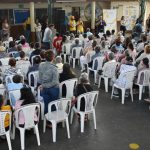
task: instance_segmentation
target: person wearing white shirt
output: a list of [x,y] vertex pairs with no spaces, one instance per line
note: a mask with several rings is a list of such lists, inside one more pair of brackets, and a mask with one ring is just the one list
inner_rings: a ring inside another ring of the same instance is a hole
[[42,34],[41,29],[42,28],[41,24],[40,24],[38,19],[36,19],[35,28],[36,38],[37,42],[41,43]]
[[46,50],[50,49],[50,42],[52,42],[51,36],[52,38],[52,32],[51,28],[55,27],[53,26],[55,25],[50,25],[48,26],[47,26],[44,32],[43,40],[43,44]]

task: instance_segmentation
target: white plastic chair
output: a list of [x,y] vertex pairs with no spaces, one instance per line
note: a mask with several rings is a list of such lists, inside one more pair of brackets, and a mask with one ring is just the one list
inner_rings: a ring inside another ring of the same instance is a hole
[[[68,116],[70,112],[71,104],[71,100],[69,99],[60,99],[49,103],[48,108],[48,112],[49,113],[45,114],[43,125],[43,131],[45,134],[46,126],[46,120],[50,121],[52,124],[52,130],[53,138],[53,142],[56,142],[56,133],[57,123],[60,122],[66,121],[66,125],[67,129],[68,138],[70,138],[70,132],[69,127]],[[52,111],[52,106],[55,106],[56,110],[54,111]]]
[[[8,144],[9,150],[13,150],[12,149],[10,138],[11,123],[11,112],[9,111],[0,111],[0,136],[5,135],[6,135],[6,137]],[[9,120],[9,129],[10,130],[6,131],[5,126],[5,121],[6,115],[9,115],[10,119]]]
[[34,55],[33,57],[32,55],[31,62],[32,67],[34,63],[34,58],[38,56],[40,57],[40,55]]
[[[28,74],[28,79],[29,85],[32,89],[33,86],[34,89],[34,91],[37,86],[38,81],[39,77],[39,71],[33,71]],[[34,81],[34,85],[31,85],[31,80],[33,76]]]
[[65,43],[64,45],[63,43],[62,50],[61,56],[62,54],[64,57],[64,63],[66,63],[66,59],[67,55],[71,55],[70,54],[71,43]]
[[6,58],[1,58],[0,61],[1,62],[3,66],[8,66],[9,60],[11,58],[7,57],[4,57]]
[[73,60],[73,68],[75,68],[75,60],[79,60],[77,61],[79,62],[82,49],[82,47],[76,47],[72,49],[72,51],[71,55],[69,59],[69,64],[71,64],[71,60]]
[[60,98],[62,98],[63,85],[66,86],[66,96],[64,97],[68,98],[72,98],[74,95],[74,89],[77,83],[78,79],[76,78],[72,78],[74,79],[71,79],[64,81],[59,84],[60,94]]
[[[39,104],[28,104],[30,105],[25,105],[15,111],[15,117],[13,129],[13,140],[15,137],[15,127],[19,129],[20,131],[21,146],[21,150],[24,150],[25,148],[25,130],[32,129],[33,127],[36,135],[38,146],[40,146],[40,139],[39,135],[38,124],[40,112],[40,108]],[[19,114],[22,113],[23,113],[25,122],[24,127],[20,127],[19,122]],[[38,119],[36,125],[34,119],[35,117],[35,112],[36,114]]]
[[[98,70],[102,70],[103,60],[104,62],[104,57],[96,57],[93,61],[93,63],[92,68],[88,67],[87,70],[88,76],[91,70],[92,71],[94,72],[94,83],[96,83],[96,77]],[[97,64],[97,66],[95,69],[95,65]]]
[[[13,79],[14,75],[7,75],[5,78],[6,87],[9,83],[13,83]],[[24,76],[23,75],[19,75],[21,76],[23,81],[24,81]]]
[[105,70],[102,74],[102,75],[99,76],[99,81],[98,88],[100,88],[101,81],[102,77],[104,79],[105,91],[106,92],[108,92],[108,83],[109,79],[111,79],[115,77],[115,73],[116,69],[118,63],[114,62],[112,62]]
[[[79,114],[80,115],[81,127],[81,133],[85,132],[84,131],[84,119],[86,114],[91,114],[91,113],[93,114],[94,124],[94,129],[96,129],[96,118],[95,109],[97,102],[99,92],[97,91],[91,91],[93,92],[88,92],[77,97],[77,107],[73,106],[71,110],[71,118],[70,123],[72,124],[74,112]],[[85,111],[81,111],[80,108],[81,103],[84,98],[85,104]]]
[[[150,70],[148,69],[146,70],[140,71],[139,75],[138,76],[137,83],[133,83],[139,86],[139,100],[143,99],[142,98],[142,94],[144,86],[145,87],[149,87],[149,89],[150,92],[150,87],[149,86],[150,82]],[[142,74],[143,76],[143,82],[141,85],[140,81]]]
[[10,90],[12,91],[8,91],[9,98],[10,102],[10,104],[13,108],[15,106],[15,102],[20,99],[21,95],[20,90]]
[[111,99],[112,99],[114,91],[114,88],[120,89],[122,92],[122,104],[124,104],[125,96],[125,92],[128,88],[130,91],[132,103],[133,101],[133,88],[132,90],[133,86],[133,80],[135,75],[135,71],[131,71],[127,72],[123,74],[121,74],[122,77],[120,78],[126,82],[122,83],[125,84],[121,86],[115,83],[114,83],[112,88]]
[[40,87],[38,87],[37,98],[39,105],[40,103],[41,109],[41,120],[44,120],[44,111],[45,107],[43,97],[41,95],[41,91]]
[[26,78],[30,65],[30,63],[31,62],[27,61],[21,64],[17,64],[16,67],[16,68],[20,69],[20,70],[26,80]]

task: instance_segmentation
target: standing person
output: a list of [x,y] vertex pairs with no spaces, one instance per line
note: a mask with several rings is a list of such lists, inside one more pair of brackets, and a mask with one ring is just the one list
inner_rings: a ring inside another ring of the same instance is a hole
[[54,57],[54,53],[52,51],[48,50],[45,54],[46,62],[41,63],[39,67],[39,79],[41,83],[42,95],[44,100],[45,108],[45,113],[49,112],[48,111],[48,103],[52,101],[57,100],[59,97],[59,74],[57,68],[53,63]]
[[150,13],[146,21],[146,29],[149,30],[150,30]]
[[106,22],[104,21],[102,16],[100,16],[100,18],[98,22],[96,24],[98,32],[99,33],[104,33],[105,31]]
[[71,17],[68,24],[69,26],[69,28],[70,32],[75,34],[76,32],[76,23],[75,18],[76,17],[72,16]]
[[27,41],[29,42],[30,40],[31,26],[31,21],[30,17],[28,17],[25,22],[24,24],[25,32],[25,36]]
[[41,31],[42,26],[41,25],[38,19],[37,18],[35,22],[35,26],[36,40],[37,42],[41,43],[42,34]]
[[52,25],[47,26],[44,33],[43,42],[44,47],[46,50],[50,49],[50,42],[52,42],[51,39],[52,34],[52,30],[50,29],[55,25],[50,24]]
[[77,33],[83,33],[84,31],[84,25],[82,20],[81,19],[80,17],[77,22]]
[[61,53],[62,47],[62,37],[57,31],[56,36],[55,38],[54,36],[53,43],[53,47],[55,48],[58,55]]
[[120,24],[121,22],[120,31],[122,31],[124,37],[125,35],[126,30],[125,21],[125,17],[123,15],[121,18]]
[[7,19],[4,19],[2,23],[2,40],[4,41],[8,41],[10,33],[9,32],[9,24]]

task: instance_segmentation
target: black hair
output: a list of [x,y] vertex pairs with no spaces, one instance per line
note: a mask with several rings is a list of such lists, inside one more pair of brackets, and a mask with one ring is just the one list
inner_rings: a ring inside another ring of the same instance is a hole
[[22,77],[19,75],[17,74],[13,76],[13,82],[16,83],[21,83]]
[[25,105],[37,102],[35,100],[35,98],[31,90],[32,89],[28,87],[24,87],[20,89],[21,95],[20,100],[23,100],[22,106]]
[[95,52],[98,53],[99,53],[101,49],[100,46],[96,46],[95,48]]
[[40,43],[38,42],[36,42],[34,46],[36,48],[34,49],[39,49],[40,47]]
[[68,74],[73,74],[73,73],[69,64],[67,63],[66,62],[63,66],[63,73]]
[[36,56],[36,58],[35,56],[33,60],[34,64],[38,64],[42,61],[41,60],[40,56]]
[[85,32],[83,35],[84,38],[87,38],[87,34]]
[[147,68],[149,68],[149,59],[147,57],[142,59],[143,63],[146,67]]
[[20,58],[24,58],[25,57],[25,53],[26,52],[22,51],[20,53]]
[[15,47],[15,42],[14,41],[10,41],[9,44],[9,48]]
[[23,46],[26,42],[26,39],[24,38],[23,39],[22,38],[20,42]]

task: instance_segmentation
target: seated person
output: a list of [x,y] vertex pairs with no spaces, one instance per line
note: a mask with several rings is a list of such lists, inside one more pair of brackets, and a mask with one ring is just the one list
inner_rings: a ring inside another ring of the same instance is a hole
[[7,85],[7,89],[8,91],[13,90],[20,90],[23,86],[23,80],[21,76],[19,75],[14,75],[13,78],[13,82],[12,83],[8,83]]
[[[28,104],[36,103],[34,96],[30,88],[28,87],[24,87],[20,89],[21,96],[19,100],[17,100],[15,106],[15,110],[19,109],[20,107]],[[24,116],[23,112],[19,112],[19,123],[20,127],[24,127],[25,122],[24,117]],[[34,120],[36,124],[38,121],[37,115],[35,110]]]
[[[4,99],[3,95],[0,94],[0,111],[11,111],[11,106],[9,105],[5,105]],[[9,128],[10,117],[8,113],[5,118],[5,124],[4,122],[5,126],[6,131],[10,129]]]
[[61,73],[63,69],[63,65],[61,56],[58,56],[55,58],[55,62],[58,69],[58,72]]
[[1,40],[0,42],[0,58],[8,57],[8,54],[6,53],[6,49],[3,44]]
[[[34,63],[33,66],[30,66],[27,74],[27,79],[29,74],[29,73],[34,71],[38,71],[39,70],[39,66],[41,62],[41,60],[40,56],[36,56],[34,59]],[[34,79],[31,75],[31,86],[34,85]]]
[[5,70],[4,74],[6,75],[4,76],[10,75],[21,74],[21,73],[20,69],[16,68],[16,62],[15,58],[10,58],[9,61],[8,65],[10,65],[10,68]]
[[64,81],[69,79],[76,78],[76,76],[71,69],[70,65],[67,63],[66,62],[63,66],[63,70],[61,74],[60,72],[59,79],[60,83]]
[[17,50],[16,45],[14,41],[10,41],[9,44],[9,46],[8,53],[13,52],[17,52]]
[[[82,94],[93,91],[93,89],[89,82],[88,75],[87,73],[82,73],[79,79],[79,85],[78,83],[75,89],[75,97],[73,97],[72,105],[73,104],[75,104],[75,107],[77,107],[77,97]],[[85,100],[83,99],[81,99],[80,110],[81,111],[85,111]],[[85,118],[87,121],[87,114]]]
[[45,56],[45,52],[47,51],[43,50],[40,52],[41,62],[45,62],[46,61]]
[[[141,71],[143,71],[149,69],[149,59],[147,58],[143,58],[141,61],[137,70],[137,72],[134,82],[136,83],[139,75]],[[139,84],[143,84],[144,76],[144,74],[142,74],[140,79]]]
[[35,50],[33,51],[32,52],[30,56],[30,63],[32,58],[32,57],[36,55],[40,55],[41,51],[41,44],[37,42],[36,44],[35,42]]

